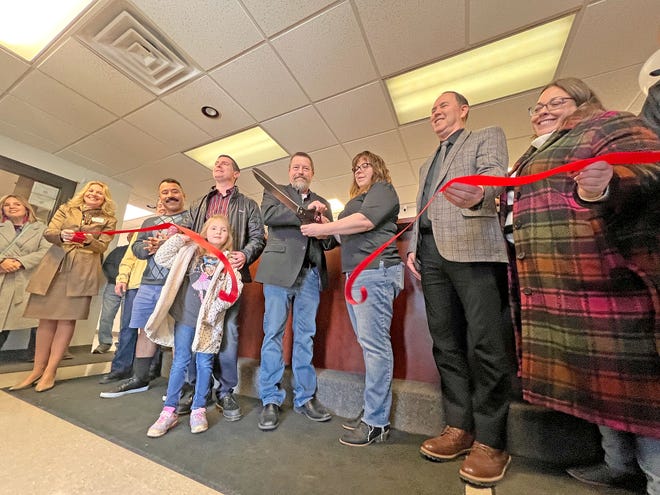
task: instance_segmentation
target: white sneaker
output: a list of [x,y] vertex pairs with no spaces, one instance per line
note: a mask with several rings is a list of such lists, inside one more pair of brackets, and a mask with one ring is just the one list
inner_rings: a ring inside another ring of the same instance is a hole
[[206,431],[208,428],[208,423],[206,415],[206,408],[198,408],[193,410],[192,411],[190,417],[190,428],[192,433],[200,433]]

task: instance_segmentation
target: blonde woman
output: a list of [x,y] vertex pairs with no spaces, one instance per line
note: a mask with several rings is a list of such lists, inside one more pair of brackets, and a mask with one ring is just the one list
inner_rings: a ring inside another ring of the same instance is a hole
[[113,236],[97,233],[103,231],[114,230],[116,225],[115,208],[107,185],[96,180],[86,184],[77,195],[58,209],[43,235],[52,245],[32,276],[26,290],[30,295],[24,317],[39,319],[33,370],[26,378],[9,390],[21,390],[36,384],[35,391],[42,392],[53,388],[57,368],[72,338],[76,320],[88,318],[91,298],[97,294],[104,281],[101,266],[102,253],[106,250]]

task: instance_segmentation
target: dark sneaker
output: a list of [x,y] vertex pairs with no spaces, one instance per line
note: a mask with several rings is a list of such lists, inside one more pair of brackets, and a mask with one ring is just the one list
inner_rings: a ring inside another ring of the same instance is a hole
[[342,445],[361,447],[369,445],[374,442],[378,443],[386,441],[389,435],[390,430],[390,426],[378,427],[369,425],[361,421],[357,428],[346,432],[339,440]]
[[233,394],[229,393],[221,398],[216,402],[216,407],[222,412],[224,417],[226,421],[236,421],[242,419],[242,413],[240,407]]
[[177,415],[187,415],[191,413],[191,411],[194,395],[194,386],[186,382],[185,382],[182,388],[181,397],[177,406],[176,411]]
[[101,343],[91,352],[94,354],[103,354],[109,352],[113,344]]
[[259,417],[258,422],[258,426],[262,431],[275,430],[279,425],[279,415],[280,407],[276,404],[271,404],[264,405]]
[[320,422],[324,422],[330,420],[332,416],[314,397],[301,406],[298,406],[294,408],[297,413],[302,414],[312,421]]
[[635,472],[627,473],[618,473],[614,472],[604,463],[583,467],[576,467],[567,469],[566,472],[574,478],[584,483],[595,486],[608,487],[624,487],[638,483],[643,474]]
[[113,383],[117,381],[124,380],[130,378],[132,374],[131,372],[126,373],[120,372],[111,372],[102,376],[98,383],[101,384],[106,384]]
[[342,424],[342,428],[343,428],[350,431],[355,430],[360,424],[362,422],[362,418],[364,413],[364,409],[362,409],[357,416],[351,419],[349,419],[345,420]]
[[138,377],[132,376],[131,378],[121,383],[116,387],[109,391],[100,393],[100,398],[117,398],[125,395],[147,391],[149,388],[149,383],[141,381]]

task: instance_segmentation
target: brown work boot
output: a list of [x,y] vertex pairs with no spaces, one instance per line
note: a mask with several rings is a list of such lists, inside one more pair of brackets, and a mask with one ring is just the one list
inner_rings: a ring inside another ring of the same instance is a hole
[[483,486],[490,486],[499,481],[503,478],[512,458],[505,450],[498,450],[481,443],[475,441],[468,455],[465,459],[459,471],[459,475],[465,482]]
[[454,459],[461,455],[469,452],[474,440],[474,436],[468,432],[464,430],[446,425],[440,436],[425,440],[420,448],[420,452],[429,459],[436,461],[444,461]]

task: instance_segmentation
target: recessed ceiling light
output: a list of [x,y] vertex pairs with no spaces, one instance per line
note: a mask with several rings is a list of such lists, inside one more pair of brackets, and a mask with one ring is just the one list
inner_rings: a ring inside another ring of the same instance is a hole
[[559,19],[426,66],[386,80],[386,85],[395,108],[399,124],[404,124],[422,119],[428,118],[432,104],[443,91],[453,90],[463,94],[472,106],[542,86],[553,79],[575,16],[570,15]]
[[187,156],[207,167],[213,169],[217,157],[221,154],[229,155],[234,158],[241,169],[282,158],[289,154],[260,127],[252,128],[185,152]]
[[78,15],[90,4],[92,0],[60,0],[54,1],[32,0],[23,0],[19,1],[5,1],[0,4],[0,44],[26,60],[30,61],[58,36],[71,22]]
[[209,106],[203,106],[201,109],[202,114],[209,118],[219,118],[221,115],[219,111],[213,107]]

